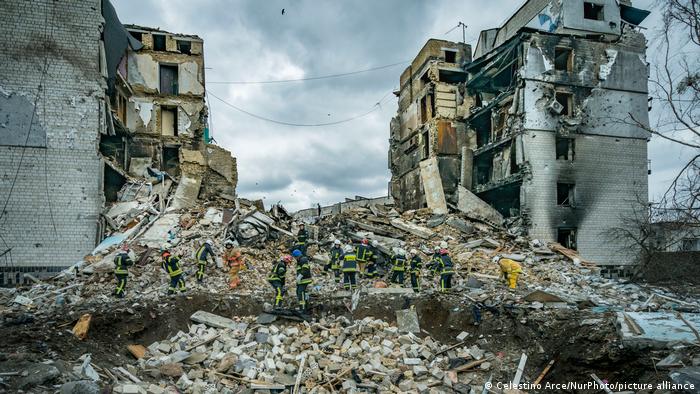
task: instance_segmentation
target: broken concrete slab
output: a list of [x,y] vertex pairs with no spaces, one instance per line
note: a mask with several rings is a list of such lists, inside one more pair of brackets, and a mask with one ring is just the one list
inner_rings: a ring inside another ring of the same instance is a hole
[[392,226],[422,238],[427,239],[431,238],[435,233],[431,230],[425,227],[414,224],[398,218],[390,220]]
[[530,302],[553,303],[559,303],[566,301],[557,296],[540,290],[536,290],[525,296],[524,300]]
[[[625,319],[625,313],[621,312],[617,312],[618,330],[623,342],[627,346],[631,346],[639,348],[644,348],[648,347],[657,348],[665,348],[675,343],[681,342],[688,343],[696,343],[697,339],[692,330],[680,319],[673,312],[626,312],[627,316],[641,329],[641,334],[637,335],[634,330]],[[689,323],[696,327],[700,327],[700,313],[685,313],[683,316]]]
[[231,319],[227,318],[204,311],[200,310],[191,315],[190,319],[195,322],[207,325],[208,326],[218,328],[222,328],[239,329],[239,323],[237,323]]
[[416,334],[421,332],[418,317],[415,309],[408,309],[404,310],[397,310],[396,313],[397,326],[398,326],[400,332],[408,333],[412,333]]
[[415,294],[411,288],[395,288],[389,287],[387,288],[369,288],[365,289],[366,294],[369,295],[392,294],[411,294],[411,295]]
[[195,205],[198,197],[202,181],[202,175],[185,175],[183,174],[180,179],[179,183],[169,207],[166,211],[171,211],[190,207]]
[[447,214],[448,210],[441,177],[436,157],[432,157],[420,162],[420,173],[423,187],[428,208],[430,208],[434,214]]
[[151,226],[140,238],[140,242],[150,247],[159,248],[161,245],[169,240],[169,232],[179,225],[180,214],[174,213],[169,213],[161,216]]
[[472,234],[475,230],[474,226],[470,223],[462,219],[452,216],[444,222],[449,226],[458,230],[466,235]]
[[462,186],[458,186],[458,201],[457,208],[461,211],[472,217],[486,221],[500,226],[503,222],[503,216],[496,210],[487,203],[471,192]]

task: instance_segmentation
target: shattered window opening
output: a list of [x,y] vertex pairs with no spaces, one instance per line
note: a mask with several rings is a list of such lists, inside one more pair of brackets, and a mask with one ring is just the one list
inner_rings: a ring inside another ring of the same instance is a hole
[[129,33],[132,37],[140,42],[142,42],[143,34],[142,32],[130,31],[128,31]]
[[457,52],[455,51],[448,50],[444,50],[444,54],[445,62],[450,63],[456,63],[456,56]]
[[571,138],[560,137],[556,137],[556,160],[564,160],[573,161],[575,157],[575,139]]
[[165,35],[159,34],[153,34],[153,50],[158,51],[166,51],[166,39]]
[[571,72],[573,71],[573,51],[571,48],[557,47],[555,50],[555,55],[554,66],[555,70]]
[[161,107],[161,134],[167,136],[178,136],[177,119],[177,107],[167,107],[163,106],[165,107]]
[[427,131],[423,133],[423,159],[427,159],[429,157],[430,151],[430,136],[429,131]]
[[577,250],[577,240],[576,242],[577,228],[557,228],[557,242],[566,248],[574,250]]
[[604,5],[590,2],[584,2],[584,19],[601,21],[604,20]]
[[557,183],[557,205],[567,207],[572,207],[574,204],[575,184],[569,183]]
[[178,39],[177,44],[178,51],[184,54],[191,55],[191,42],[189,41],[179,40]]
[[563,108],[560,115],[569,116],[573,116],[573,94],[566,92],[556,92],[555,97],[556,101],[561,104]]

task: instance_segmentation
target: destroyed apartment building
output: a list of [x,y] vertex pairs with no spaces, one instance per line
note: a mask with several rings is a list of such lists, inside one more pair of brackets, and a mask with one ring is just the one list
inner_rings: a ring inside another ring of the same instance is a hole
[[[606,232],[622,223],[621,218],[639,208],[639,197],[646,201],[648,184],[647,132],[629,118],[648,126],[648,66],[646,60],[646,41],[638,26],[650,12],[632,7],[631,1],[596,0],[592,1],[529,0],[499,28],[482,31],[472,58],[468,45],[430,40],[401,77],[398,115],[392,120],[390,143],[391,194],[402,209],[449,205],[467,207],[479,198],[493,207],[505,218],[520,218],[529,236],[578,250],[583,258],[604,266],[603,274],[624,275],[624,266],[634,262],[636,255],[624,245],[607,237]],[[453,48],[460,48],[456,57]]]
[[4,2],[0,10],[5,55],[0,59],[0,195],[0,284],[26,283],[27,278],[53,275],[91,253],[109,225],[101,214],[106,203],[150,194],[155,184],[178,189],[173,200],[168,202],[169,210],[192,205],[198,197],[209,198],[215,196],[234,199],[237,180],[236,163],[230,152],[210,143],[207,106],[205,102],[203,40],[197,36],[176,34],[138,26],[123,26],[109,0],[53,2],[48,0],[33,2],[31,6],[15,0]]

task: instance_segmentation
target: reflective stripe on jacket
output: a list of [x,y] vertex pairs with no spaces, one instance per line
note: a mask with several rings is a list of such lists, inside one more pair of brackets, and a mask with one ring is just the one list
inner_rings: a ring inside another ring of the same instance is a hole
[[357,259],[355,254],[353,253],[348,253],[343,256],[343,260],[342,271],[345,272],[356,272],[357,270]]

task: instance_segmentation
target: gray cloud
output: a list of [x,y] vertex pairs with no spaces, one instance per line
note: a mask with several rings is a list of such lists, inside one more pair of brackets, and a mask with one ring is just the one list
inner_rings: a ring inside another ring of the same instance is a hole
[[[447,0],[425,2],[400,0],[337,2],[303,0],[235,1],[213,0],[201,1],[113,0],[122,22],[163,28],[173,32],[197,34],[205,40],[206,81],[272,80],[306,77],[346,72],[412,59],[428,38],[461,40],[461,28],[444,35],[461,20],[468,25],[467,41],[474,46],[480,30],[500,25],[519,5],[510,0],[479,1]],[[272,119],[298,123],[322,123],[340,120],[365,112],[384,97],[383,106],[370,115],[342,125],[322,127],[287,127],[255,119],[226,106],[214,99],[210,100],[212,132],[218,143],[231,150],[239,162],[239,195],[251,198],[264,198],[267,203],[281,201],[290,209],[302,209],[317,203],[333,203],[356,195],[373,196],[386,195],[390,174],[387,168],[389,122],[396,112],[396,99],[390,92],[398,87],[399,77],[406,65],[344,78],[272,85],[225,85],[208,83],[207,90],[239,107]]]

